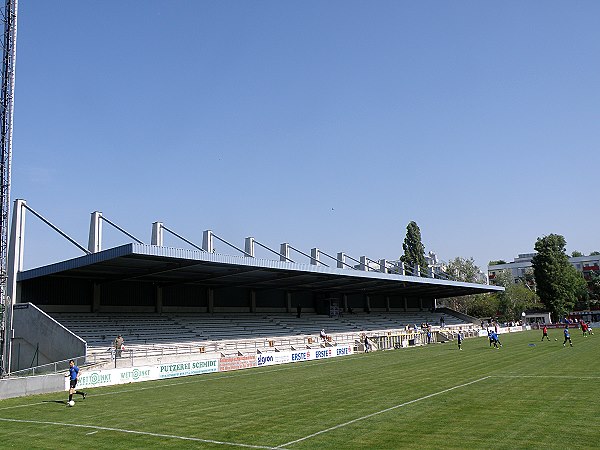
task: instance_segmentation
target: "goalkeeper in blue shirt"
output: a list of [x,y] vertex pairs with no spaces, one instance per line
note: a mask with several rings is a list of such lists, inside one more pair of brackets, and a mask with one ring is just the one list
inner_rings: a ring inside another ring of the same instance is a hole
[[69,375],[68,375],[70,383],[69,396],[69,402],[71,402],[74,393],[81,395],[85,400],[86,396],[86,392],[75,390],[78,379],[79,373],[79,368],[75,365],[74,360],[70,360],[69,363]]

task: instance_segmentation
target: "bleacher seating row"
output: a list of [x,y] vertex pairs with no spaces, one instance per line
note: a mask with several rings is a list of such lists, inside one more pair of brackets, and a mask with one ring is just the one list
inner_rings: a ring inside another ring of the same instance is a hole
[[433,325],[438,325],[443,314],[447,326],[466,324],[459,319],[448,314],[424,312],[389,313],[370,313],[347,314],[336,318],[308,313],[304,313],[299,318],[294,314],[254,314],[250,313],[232,314],[174,313],[163,314],[143,313],[54,313],[53,317],[61,324],[86,341],[88,345],[88,353],[105,352],[110,349],[116,336],[122,335],[127,346],[198,345],[220,341],[228,341],[262,339],[269,340],[297,336],[316,336],[321,329],[325,329],[327,334],[353,334],[378,330],[400,329],[418,327],[427,322]]

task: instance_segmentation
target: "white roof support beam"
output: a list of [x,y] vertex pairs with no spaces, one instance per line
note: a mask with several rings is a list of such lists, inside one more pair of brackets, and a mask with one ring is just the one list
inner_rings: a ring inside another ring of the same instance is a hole
[[96,253],[102,250],[102,212],[96,211],[91,213],[90,227],[89,229],[88,250],[92,253]]
[[164,245],[164,233],[163,222],[157,222],[159,221],[152,223],[151,245],[162,246]]

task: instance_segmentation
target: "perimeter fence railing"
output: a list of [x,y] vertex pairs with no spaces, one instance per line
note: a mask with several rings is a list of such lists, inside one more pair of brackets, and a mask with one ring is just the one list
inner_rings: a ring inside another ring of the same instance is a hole
[[76,366],[84,366],[86,363],[86,356],[79,356],[38,366],[20,370],[11,372],[8,376],[13,377],[20,377],[53,374],[63,372],[67,372],[69,368],[69,361],[73,360]]
[[[351,345],[360,351],[365,334],[376,343],[380,349],[399,348],[397,344],[405,340],[410,345],[421,345],[438,342],[437,334],[433,332],[434,339],[427,339],[426,330],[402,327],[393,329],[387,328],[381,329],[331,333],[324,340],[318,335],[281,336],[252,339],[205,341],[198,341],[175,344],[133,344],[118,352],[111,348],[88,348],[88,354],[13,372],[8,376],[15,377],[67,373],[70,359],[73,359],[76,365],[87,370],[132,367],[136,365],[165,363],[182,358],[196,358],[201,359],[255,355],[272,351],[295,350],[341,345]],[[449,339],[460,327],[468,337],[477,335],[464,325],[460,326],[432,327],[435,331],[443,331],[449,334]]]

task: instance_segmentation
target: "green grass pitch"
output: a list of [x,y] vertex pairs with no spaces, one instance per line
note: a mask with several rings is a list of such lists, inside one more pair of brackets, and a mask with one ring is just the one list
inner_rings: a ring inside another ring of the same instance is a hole
[[597,420],[600,416],[600,335],[582,338],[579,330],[572,330],[574,348],[563,348],[561,330],[550,330],[551,342],[540,342],[541,332],[535,331],[501,335],[503,348],[496,350],[489,347],[487,338],[467,339],[459,352],[455,343],[438,344],[420,348],[384,351],[316,361],[151,382],[92,389],[85,401],[75,395],[76,407],[65,407],[66,393],[50,394],[0,401],[0,445],[4,448],[34,449],[83,448],[101,449],[192,448],[386,449],[401,448],[435,449],[600,448]]

